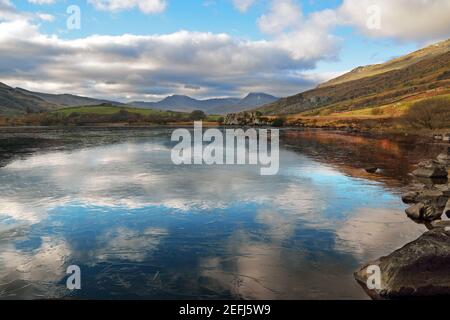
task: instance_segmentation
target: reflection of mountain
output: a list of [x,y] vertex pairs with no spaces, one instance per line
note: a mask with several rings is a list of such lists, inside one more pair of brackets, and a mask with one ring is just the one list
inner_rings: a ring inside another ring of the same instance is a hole
[[[442,146],[430,144],[427,140],[422,141],[418,138],[411,138],[398,136],[389,138],[354,135],[338,132],[312,131],[286,131],[282,138],[285,145],[292,149],[310,155],[317,161],[335,166],[339,170],[351,176],[380,181],[388,184],[405,185],[410,181],[409,173],[413,170],[414,166],[422,160],[437,156],[442,150]],[[373,167],[383,169],[382,173],[378,175],[368,174],[364,169]]]

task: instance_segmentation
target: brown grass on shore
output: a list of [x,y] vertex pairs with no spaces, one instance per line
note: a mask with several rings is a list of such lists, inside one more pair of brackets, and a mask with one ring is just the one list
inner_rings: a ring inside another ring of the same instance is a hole
[[348,128],[363,131],[376,131],[410,133],[426,134],[430,132],[450,132],[450,95],[436,96],[430,95],[428,96],[421,96],[418,100],[408,99],[389,105],[372,108],[362,109],[351,112],[332,113],[328,115],[322,115],[314,116],[301,114],[289,116],[287,120],[288,125],[321,128]]

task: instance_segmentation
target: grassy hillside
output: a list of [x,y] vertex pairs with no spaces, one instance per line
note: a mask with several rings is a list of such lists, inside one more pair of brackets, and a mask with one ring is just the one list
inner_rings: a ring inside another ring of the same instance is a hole
[[[288,115],[297,114],[326,116],[335,113],[342,113],[369,108],[375,108],[395,103],[433,92],[440,94],[450,93],[450,50],[443,53],[436,53],[416,59],[410,64],[398,69],[355,80],[347,81],[333,85],[327,85],[290,97],[281,99],[274,103],[264,106],[258,110],[267,115]],[[387,62],[387,66],[393,62]]]
[[436,95],[435,92],[418,96],[394,103],[374,108],[368,108],[345,112],[336,112],[325,115],[316,115],[312,112],[287,116],[286,121],[289,125],[322,128],[348,128],[360,131],[385,131],[402,133],[427,134],[431,131],[437,132],[448,133],[450,126],[450,94]]
[[[439,97],[445,99],[449,102],[449,111],[450,109],[450,94],[441,94],[440,95],[438,91],[434,91],[435,94],[431,91],[425,94],[412,97],[390,104],[372,108],[366,108],[352,111],[344,112],[339,112],[328,114],[328,116],[334,116],[341,117],[350,116],[359,117],[366,116],[381,117],[385,116],[390,117],[399,117],[403,116],[408,113],[412,106],[417,102],[426,100],[432,97]],[[304,113],[305,116],[317,114],[315,112]]]
[[422,49],[402,57],[397,58],[382,64],[359,67],[346,74],[331,80],[318,86],[320,88],[337,85],[345,82],[357,80],[368,77],[370,77],[391,71],[405,68],[423,60],[435,57],[450,51],[450,39],[445,41],[444,41]]
[[58,108],[58,105],[47,102],[41,98],[28,95],[25,94],[19,90],[15,89],[4,84],[0,82],[0,115],[12,116],[17,115],[21,115],[32,112],[42,112]]
[[124,105],[120,103],[86,97],[78,96],[70,94],[53,94],[34,92],[19,88],[16,88],[17,91],[29,96],[37,97],[52,104],[58,105],[62,107],[88,106],[99,105],[105,103],[112,103],[118,105]]
[[450,128],[450,39],[383,64],[357,68],[351,72],[319,86],[315,89],[282,99],[257,109],[267,116],[274,116],[284,119],[285,123],[289,125],[325,128],[343,128],[359,130],[393,131],[397,132],[426,133],[430,131],[440,131],[447,132]]

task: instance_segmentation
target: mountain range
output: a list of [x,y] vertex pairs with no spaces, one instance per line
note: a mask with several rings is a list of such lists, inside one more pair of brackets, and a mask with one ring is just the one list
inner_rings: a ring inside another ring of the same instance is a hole
[[86,106],[96,106],[104,104],[109,104],[117,106],[131,106],[148,109],[167,110],[186,112],[190,112],[194,110],[201,110],[209,114],[215,114],[219,115],[233,112],[237,112],[258,107],[276,101],[278,98],[262,93],[251,93],[242,99],[238,98],[222,98],[202,100],[198,100],[187,96],[177,95],[170,96],[158,102],[142,102],[137,101],[126,104],[113,101],[92,98],[68,94],[52,94],[29,91],[21,88],[13,88],[0,82],[0,115],[5,115],[10,116],[31,113],[50,111],[69,107]]
[[82,106],[92,106],[107,103],[118,105],[122,105],[121,103],[84,97],[68,94],[51,94],[34,92],[19,88],[13,88],[0,82],[0,115],[4,115],[8,116],[19,115],[29,113],[33,113],[51,111],[67,107]]
[[51,110],[59,108],[58,106],[43,99],[39,97],[26,94],[20,90],[10,87],[0,82],[0,114],[5,115],[13,115],[29,113],[34,112],[39,112]]
[[236,113],[246,110],[259,111],[266,115],[292,115],[311,116],[337,114],[363,109],[379,107],[393,104],[406,99],[412,100],[429,95],[450,95],[450,39],[432,45],[404,56],[393,59],[385,63],[359,67],[343,75],[322,84],[311,90],[288,97],[279,99],[273,96],[263,93],[251,93],[243,98],[222,98],[199,100],[186,96],[174,95],[157,102],[134,101],[127,104],[112,101],[95,99],[68,94],[51,94],[28,91],[20,88],[12,88],[0,82],[0,115],[17,115],[38,112],[49,111],[62,108],[78,106],[92,106],[104,104],[125,105],[150,109],[190,112],[194,110],[201,110],[209,114],[218,114]]
[[194,99],[188,96],[178,95],[170,96],[158,102],[148,102],[136,101],[129,103],[131,105],[143,108],[147,108],[163,110],[168,110],[186,112],[190,112],[194,110],[201,110],[209,114],[224,114],[238,112],[257,107],[277,101],[279,98],[263,93],[251,93],[241,99],[239,98],[220,98],[201,100]]
[[109,104],[119,105],[123,105],[123,103],[107,100],[97,99],[86,97],[69,94],[53,94],[34,92],[19,88],[16,88],[16,90],[26,95],[35,97],[40,98],[48,102],[58,106],[68,107],[85,106],[90,106],[108,103]]

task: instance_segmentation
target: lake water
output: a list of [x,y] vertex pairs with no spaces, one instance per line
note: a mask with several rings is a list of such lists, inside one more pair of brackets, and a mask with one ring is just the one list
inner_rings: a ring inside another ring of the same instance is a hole
[[[353,278],[353,273],[361,264],[391,252],[416,238],[427,229],[407,219],[400,195],[410,180],[407,174],[418,160],[438,154],[443,148],[428,143],[364,137],[340,133],[286,130],[282,134],[279,175],[261,176],[256,166],[174,166],[170,159],[170,129],[110,130],[75,129],[66,131],[35,129],[2,131],[0,138],[0,299],[76,298],[216,299],[367,299],[366,295]],[[66,268],[77,264],[82,270],[82,290],[70,292],[66,287]],[[376,166],[384,170],[376,175],[367,174],[363,168]]]

